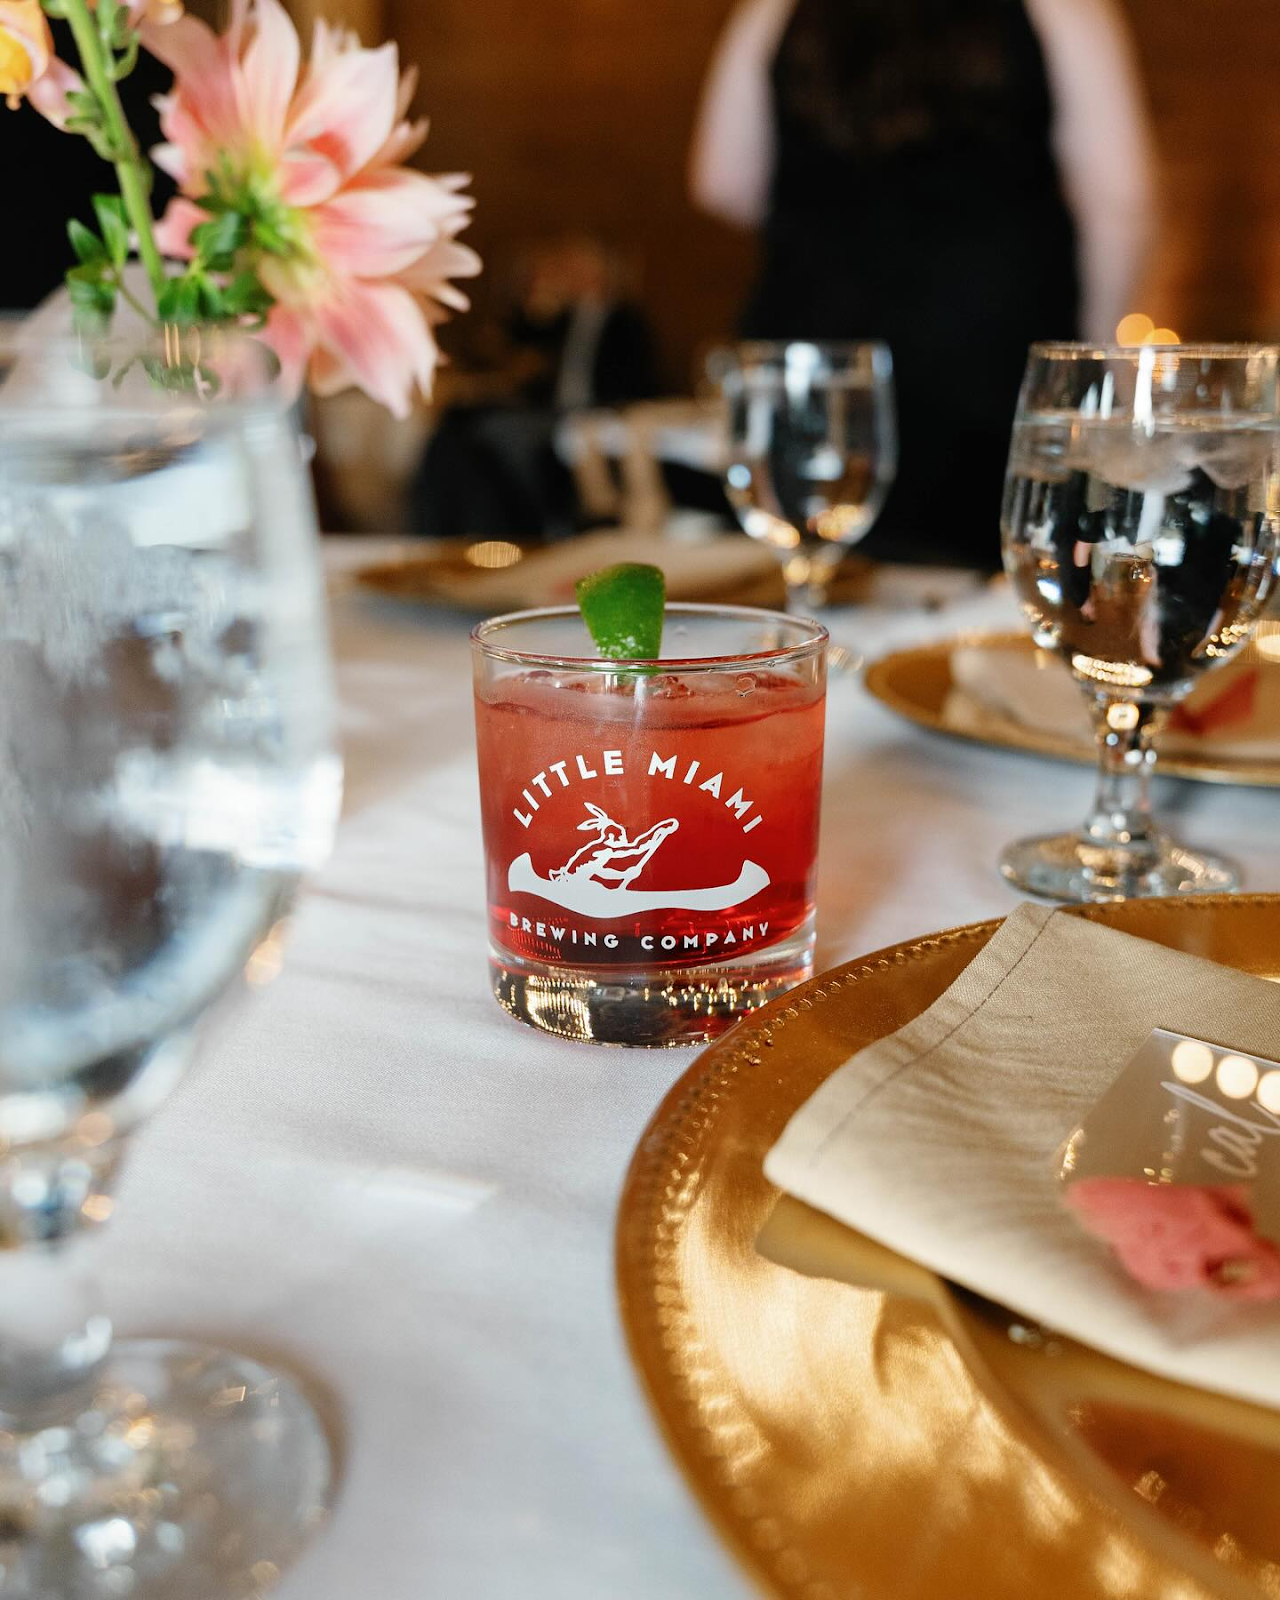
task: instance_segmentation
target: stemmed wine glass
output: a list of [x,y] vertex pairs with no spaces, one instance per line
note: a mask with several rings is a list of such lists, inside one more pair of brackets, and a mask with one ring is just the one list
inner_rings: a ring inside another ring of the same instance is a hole
[[795,343],[749,343],[712,355],[710,368],[728,404],[729,462],[726,472],[727,495],[746,533],[771,545],[780,555],[790,611],[806,612],[826,604],[828,586],[846,550],[871,530],[895,477],[897,452],[891,354],[883,343]]
[[275,396],[261,345],[231,336],[170,329],[154,340],[50,339],[22,351],[0,391],[0,1246],[0,1593],[65,1600],[204,1600],[257,1592],[315,1528],[331,1477],[326,1435],[296,1385],[248,1359],[183,1340],[113,1341],[85,1259],[92,1229],[109,1214],[125,1136],[160,1102],[189,1061],[199,1019],[266,941],[277,941],[298,875],[327,855],[337,812],[341,770],[332,746],[329,666],[311,497],[285,401]]
[[1280,556],[1280,347],[1196,344],[1125,348],[1043,343],[1031,349],[1014,425],[1002,516],[1004,564],[1037,643],[1063,657],[1088,699],[1098,737],[1099,779],[1093,808],[1079,831],[1016,842],[1001,857],[1004,877],[1025,891],[1072,902],[1232,889],[1239,883],[1236,868],[1221,857],[1176,844],[1153,823],[1147,789],[1156,758],[1150,739],[1162,713],[1186,695],[1199,676],[1232,657],[1250,635],[1275,587]]

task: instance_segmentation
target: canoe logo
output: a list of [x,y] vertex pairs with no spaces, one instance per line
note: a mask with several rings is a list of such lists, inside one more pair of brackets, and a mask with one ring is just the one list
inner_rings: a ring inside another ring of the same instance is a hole
[[746,901],[770,884],[767,872],[755,862],[746,860],[734,882],[710,888],[651,890],[633,887],[664,843],[681,827],[677,818],[668,817],[632,837],[628,828],[591,802],[584,802],[588,815],[576,831],[595,834],[545,879],[537,874],[527,851],[512,862],[508,872],[508,890],[532,894],[580,915],[600,920],[658,910],[725,910]]

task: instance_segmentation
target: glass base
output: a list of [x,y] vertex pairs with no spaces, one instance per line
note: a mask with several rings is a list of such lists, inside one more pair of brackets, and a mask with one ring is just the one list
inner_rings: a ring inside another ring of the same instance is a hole
[[205,1346],[165,1341],[129,1341],[116,1345],[86,1407],[69,1423],[22,1434],[0,1432],[0,1596],[5,1600],[219,1600],[263,1594],[315,1533],[324,1519],[332,1478],[329,1441],[309,1404],[294,1383],[250,1360]]
[[600,1044],[653,1048],[671,1048],[701,1044],[724,1032],[745,1015],[813,976],[813,918],[789,940],[730,967],[682,968],[650,973],[572,969],[524,960],[491,946],[490,967],[493,993],[505,1010],[522,1022],[561,1037]]
[[1160,836],[1154,850],[1135,851],[1099,846],[1073,833],[1022,840],[1008,847],[999,861],[1003,878],[1026,893],[1064,902],[1085,903],[1232,891],[1239,886],[1239,870],[1228,859],[1209,853],[1190,850]]

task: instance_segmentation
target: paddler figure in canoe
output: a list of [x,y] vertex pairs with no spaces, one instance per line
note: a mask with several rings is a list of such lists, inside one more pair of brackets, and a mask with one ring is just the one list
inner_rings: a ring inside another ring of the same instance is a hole
[[598,838],[584,845],[561,867],[551,871],[551,881],[561,882],[571,879],[586,879],[624,890],[638,877],[663,842],[679,828],[679,821],[670,817],[654,825],[633,839],[629,838],[625,827],[612,819],[600,808],[586,801],[589,818],[578,825],[578,831],[598,833]]

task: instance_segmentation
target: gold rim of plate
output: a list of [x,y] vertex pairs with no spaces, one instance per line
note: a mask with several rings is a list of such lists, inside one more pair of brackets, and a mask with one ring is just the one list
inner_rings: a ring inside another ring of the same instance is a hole
[[[1251,1600],[1280,1593],[1280,1414],[1167,1382],[1062,1340],[1038,1347],[1035,1333],[1011,1334],[1016,1319],[783,1196],[763,1177],[763,1157],[795,1109],[854,1051],[901,1026],[941,995],[1000,924],[996,919],[910,940],[831,970],[764,1008],[704,1050],[666,1096],[637,1148],[621,1195],[616,1238],[618,1295],[630,1351],[668,1445],[713,1524],[763,1591],[792,1600],[1020,1600],[1037,1593],[1063,1600]],[[1132,902],[1067,910],[1280,982],[1280,895]]]
[[[996,631],[961,634],[926,645],[894,651],[868,666],[864,681],[869,692],[890,710],[920,727],[968,742],[1092,766],[1097,757],[1087,745],[1047,732],[1031,729],[991,708],[989,714],[994,731],[988,736],[947,722],[944,704],[953,685],[950,670],[951,655],[958,647],[1013,651],[1032,657],[1039,653],[1034,641],[1026,633]],[[1159,756],[1157,773],[1210,783],[1262,787],[1280,787],[1280,760],[1224,760],[1221,754],[1201,756],[1182,752]],[[1265,670],[1280,670],[1270,659],[1259,661]]]

